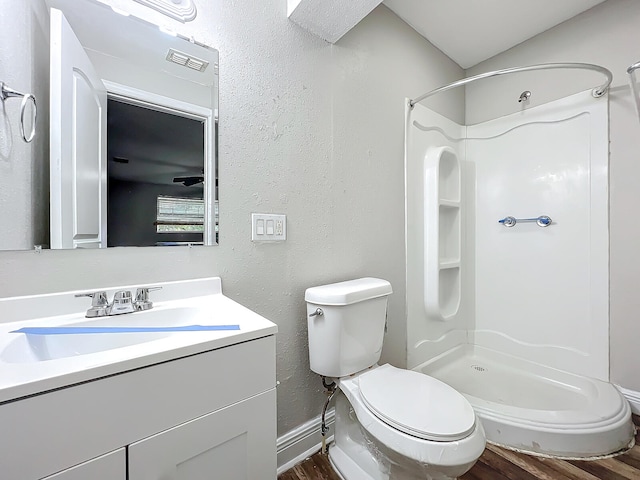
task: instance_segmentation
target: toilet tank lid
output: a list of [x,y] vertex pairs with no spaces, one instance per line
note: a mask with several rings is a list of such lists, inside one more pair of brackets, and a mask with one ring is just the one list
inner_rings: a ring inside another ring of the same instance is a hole
[[353,280],[308,288],[305,293],[305,300],[310,303],[321,305],[336,306],[347,305],[379,297],[390,295],[392,292],[391,284],[386,280],[374,278],[362,278]]

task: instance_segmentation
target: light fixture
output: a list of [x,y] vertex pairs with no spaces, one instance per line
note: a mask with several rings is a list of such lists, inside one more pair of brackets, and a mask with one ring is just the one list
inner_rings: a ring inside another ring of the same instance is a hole
[[134,0],[137,2],[155,10],[161,13],[184,23],[195,19],[197,12],[194,0]]

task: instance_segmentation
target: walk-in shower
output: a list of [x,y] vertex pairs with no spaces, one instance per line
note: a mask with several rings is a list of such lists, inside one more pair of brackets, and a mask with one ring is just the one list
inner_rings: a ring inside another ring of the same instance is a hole
[[[483,423],[489,441],[532,453],[581,458],[609,454],[625,449],[634,440],[629,403],[609,381],[608,164],[608,88],[612,80],[611,72],[599,66],[587,64],[544,64],[490,72],[454,82],[406,103],[405,161],[407,196],[407,253],[408,367],[443,380],[467,396]],[[520,106],[515,113],[472,125],[461,125],[418,103],[426,98],[486,78],[527,71],[552,69],[594,70],[605,75],[607,81],[597,87],[529,108],[529,89],[512,100]]]

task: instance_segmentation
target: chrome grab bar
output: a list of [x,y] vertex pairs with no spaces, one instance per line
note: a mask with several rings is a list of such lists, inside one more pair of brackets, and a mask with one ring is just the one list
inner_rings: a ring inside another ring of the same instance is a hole
[[548,216],[544,215],[533,218],[526,218],[518,219],[512,216],[508,216],[498,221],[506,227],[514,227],[517,223],[536,222],[538,226],[543,227],[549,226],[552,222],[552,219]]

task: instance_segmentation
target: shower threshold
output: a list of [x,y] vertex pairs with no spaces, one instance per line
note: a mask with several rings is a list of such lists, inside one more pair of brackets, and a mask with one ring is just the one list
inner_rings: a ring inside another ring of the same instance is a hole
[[610,383],[565,372],[478,346],[461,345],[413,369],[443,381],[465,395],[481,420],[489,442],[526,453],[564,458],[589,458],[621,453],[633,446],[634,431],[629,404],[621,393]]

